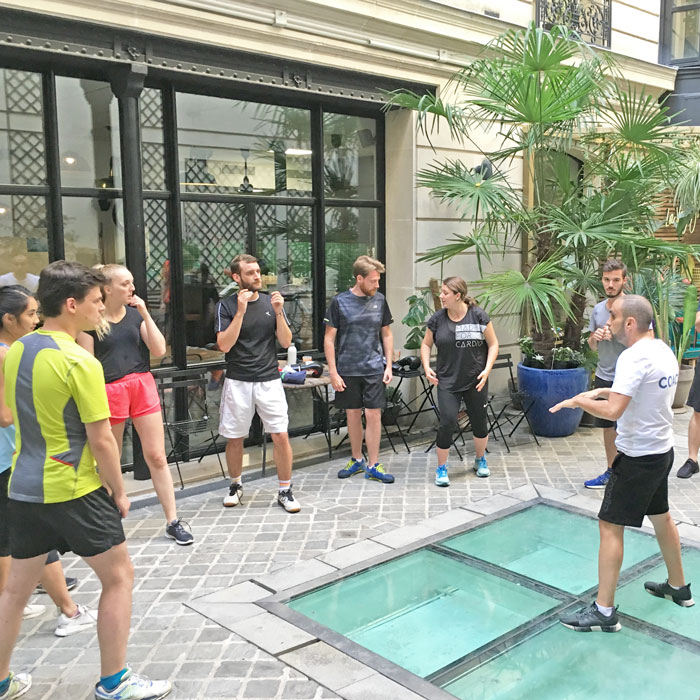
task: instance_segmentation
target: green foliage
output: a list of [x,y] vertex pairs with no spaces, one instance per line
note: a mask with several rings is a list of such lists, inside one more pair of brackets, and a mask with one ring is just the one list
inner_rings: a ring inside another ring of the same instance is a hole
[[430,290],[426,289],[419,293],[408,297],[409,310],[401,322],[410,328],[404,347],[405,349],[416,350],[420,348],[425,332],[426,323],[433,310],[431,304],[432,296]]
[[[403,92],[392,94],[391,105],[416,110],[419,129],[429,138],[444,124],[453,138],[492,162],[494,175],[486,180],[470,163],[456,159],[438,160],[419,171],[418,184],[430,189],[433,196],[457,209],[465,227],[451,236],[448,243],[429,250],[421,259],[438,264],[468,250],[474,251],[482,280],[475,283],[481,301],[493,312],[521,318],[521,332],[533,337],[534,351],[550,363],[555,346],[580,350],[587,299],[600,292],[600,261],[619,256],[633,273],[687,267],[691,257],[700,255],[700,247],[655,238],[657,197],[669,187],[675,188],[682,215],[679,231],[691,224],[700,208],[700,146],[680,147],[667,105],[627,82],[608,53],[592,49],[565,27],[554,27],[548,32],[532,23],[526,28],[509,30],[488,45],[481,56],[457,73],[439,97]],[[522,271],[484,273],[483,264],[516,247],[528,251],[528,262]],[[522,159],[525,180],[532,183],[532,202],[526,202],[506,177],[516,158]],[[497,134],[500,140],[494,151],[483,151],[473,132]],[[550,327],[562,325],[562,338],[557,341]]]
[[680,365],[687,350],[695,329],[695,319],[698,301],[698,290],[693,284],[687,284],[686,286],[681,318],[675,318],[671,327],[673,336],[673,345],[678,363]]

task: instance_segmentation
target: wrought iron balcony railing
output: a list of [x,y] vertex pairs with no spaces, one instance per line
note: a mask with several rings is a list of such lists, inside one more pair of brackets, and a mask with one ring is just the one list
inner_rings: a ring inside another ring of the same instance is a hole
[[537,0],[536,6],[537,20],[538,25],[548,29],[555,25],[564,25],[578,33],[581,38],[589,44],[605,48],[610,48],[611,36],[611,0]]

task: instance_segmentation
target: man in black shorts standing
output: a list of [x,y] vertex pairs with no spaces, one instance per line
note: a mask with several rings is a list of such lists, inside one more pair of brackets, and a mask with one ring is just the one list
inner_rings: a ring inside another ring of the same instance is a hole
[[650,518],[668,571],[668,579],[663,582],[644,582],[645,590],[652,595],[670,600],[683,607],[693,606],[694,602],[683,572],[679,534],[668,509],[668,477],[673,461],[672,406],[678,374],[678,364],[672,351],[649,330],[652,319],[652,310],[648,300],[636,295],[627,295],[617,298],[611,307],[608,326],[613,337],[627,347],[618,358],[613,386],[582,393],[551,408],[552,413],[564,408],[581,408],[596,416],[617,421],[617,453],[599,514],[600,543],[599,560],[599,587],[596,601],[580,611],[561,617],[561,623],[573,630],[615,632],[621,628],[614,600],[615,592],[623,559],[624,526],[641,527],[645,514]]
[[9,700],[23,695],[32,683],[28,674],[9,674],[10,658],[20,627],[24,607],[45,566],[47,553],[55,549],[61,552],[72,551],[83,558],[96,573],[102,585],[97,624],[101,661],[101,677],[95,688],[95,697],[102,700],[126,698],[155,700],[166,696],[172,688],[169,682],[152,681],[134,674],[124,662],[130,627],[133,568],[127,549],[121,519],[127,515],[130,505],[123,485],[118,448],[110,427],[108,405],[101,363],[75,342],[79,333],[96,328],[104,308],[100,286],[105,277],[78,263],[56,261],[45,268],[39,277],[38,302],[46,320],[43,328],[19,338],[9,350],[4,361],[5,397],[16,425],[16,449],[9,486],[10,545],[12,560],[9,577],[0,599],[0,700]]
[[241,503],[242,487],[243,442],[249,432],[253,415],[257,412],[267,433],[271,435],[275,462],[279,478],[278,504],[290,513],[298,512],[301,506],[292,494],[291,481],[293,455],[288,435],[288,407],[278,367],[277,341],[284,349],[291,344],[292,336],[283,308],[284,300],[278,290],[269,295],[259,293],[262,286],[261,272],[257,257],[242,253],[231,261],[232,278],[240,288],[238,292],[218,302],[216,314],[217,345],[226,355],[226,375],[221,396],[220,422],[219,433],[227,439],[226,460],[231,481],[228,494],[223,501],[224,507],[233,507]]
[[[335,406],[346,410],[348,433],[351,445],[352,457],[346,466],[338,472],[338,478],[344,478],[364,472],[365,478],[392,484],[395,478],[386,472],[378,460],[381,432],[381,414],[385,404],[385,387],[392,379],[393,339],[390,324],[394,322],[384,295],[378,291],[380,276],[385,270],[383,263],[363,254],[353,264],[354,287],[335,296],[331,302],[325,318],[324,350],[335,395]],[[367,448],[369,463],[363,457],[363,439],[362,414],[363,408],[365,413],[365,441]]]

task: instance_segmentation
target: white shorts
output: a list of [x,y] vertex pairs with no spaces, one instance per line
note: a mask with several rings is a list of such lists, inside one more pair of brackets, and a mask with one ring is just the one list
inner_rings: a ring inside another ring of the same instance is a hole
[[286,433],[288,428],[288,408],[285,394],[281,379],[277,379],[263,382],[250,382],[225,378],[221,396],[219,434],[225,438],[242,438],[248,435],[253,417],[256,410],[262,421],[266,433]]

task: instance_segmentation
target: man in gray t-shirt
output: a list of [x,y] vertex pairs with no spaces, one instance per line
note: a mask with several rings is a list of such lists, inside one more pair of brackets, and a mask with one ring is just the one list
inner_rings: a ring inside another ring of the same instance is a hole
[[[598,351],[598,360],[594,381],[594,388],[610,388],[613,384],[616,363],[625,346],[613,338],[607,325],[610,314],[610,309],[614,301],[623,294],[623,289],[627,279],[627,270],[625,264],[616,259],[609,259],[604,264],[602,270],[602,281],[606,298],[595,306],[591,314],[589,328],[591,332],[588,341],[590,348]],[[615,442],[617,436],[615,422],[596,417],[594,424],[603,429],[603,434],[607,465],[606,471],[594,478],[584,482],[585,488],[598,489],[605,489],[611,474],[611,465],[617,453]]]

